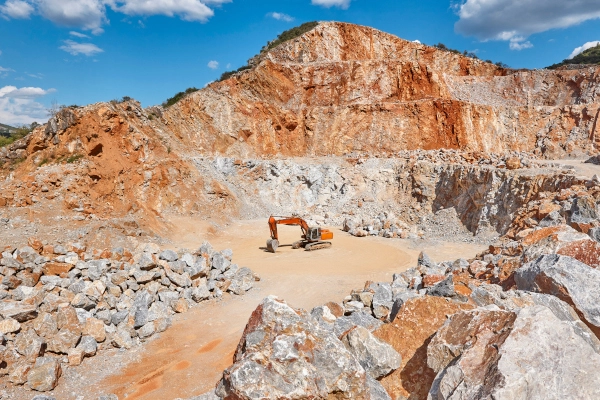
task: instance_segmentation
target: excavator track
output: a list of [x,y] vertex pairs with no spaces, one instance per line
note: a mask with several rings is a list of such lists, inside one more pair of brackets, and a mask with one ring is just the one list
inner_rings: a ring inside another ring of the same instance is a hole
[[332,242],[316,242],[314,243],[310,243],[306,244],[305,249],[307,251],[311,251],[329,248],[332,246]]

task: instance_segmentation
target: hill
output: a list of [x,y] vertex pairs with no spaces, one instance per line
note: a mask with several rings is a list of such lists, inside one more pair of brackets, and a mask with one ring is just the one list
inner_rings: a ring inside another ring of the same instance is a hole
[[548,67],[550,69],[555,69],[566,66],[571,65],[589,66],[590,65],[600,65],[600,44],[596,46],[586,50],[571,59],[566,59],[561,62]]

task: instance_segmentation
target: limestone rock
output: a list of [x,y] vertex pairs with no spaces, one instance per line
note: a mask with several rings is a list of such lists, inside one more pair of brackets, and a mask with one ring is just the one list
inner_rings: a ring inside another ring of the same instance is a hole
[[11,318],[8,318],[1,321],[0,322],[0,334],[14,333],[20,331],[21,327],[20,323],[16,320]]
[[565,302],[572,304],[585,321],[592,327],[596,335],[600,337],[600,298],[600,270],[591,267],[570,257],[553,254],[543,256],[525,265],[515,273],[515,280],[519,289],[554,295]]
[[48,391],[54,389],[56,386],[61,373],[61,367],[60,363],[57,359],[50,357],[41,357],[36,360],[35,365],[29,372],[27,376],[27,383],[31,389],[38,391]]
[[427,348],[429,366],[439,371],[429,393],[430,399],[448,399],[452,398],[473,399],[487,398],[502,399],[595,398],[600,392],[600,380],[589,378],[589,371],[594,371],[600,363],[600,342],[591,345],[589,340],[592,336],[590,330],[581,330],[581,324],[563,314],[555,315],[551,309],[540,304],[519,309],[515,312],[500,310],[494,307],[456,313],[438,332]]
[[369,330],[361,326],[357,326],[344,335],[342,341],[359,362],[364,369],[372,378],[377,379],[388,374],[399,367],[401,363],[401,356],[389,345],[374,337]]

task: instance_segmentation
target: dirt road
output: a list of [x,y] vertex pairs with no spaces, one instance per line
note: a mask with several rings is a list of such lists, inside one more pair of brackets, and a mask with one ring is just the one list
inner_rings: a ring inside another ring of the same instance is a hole
[[[85,360],[84,366],[78,370],[78,375],[70,384],[65,382],[54,392],[62,399],[76,399],[77,387],[85,387],[85,399],[96,399],[100,394],[115,393],[122,399],[159,399],[164,400],[189,397],[203,393],[214,387],[224,369],[231,364],[233,354],[249,316],[263,298],[272,294],[279,296],[295,307],[309,309],[329,301],[341,301],[352,289],[362,287],[367,280],[390,281],[393,273],[402,271],[415,264],[420,251],[425,250],[436,261],[473,256],[484,248],[476,245],[444,243],[421,243],[417,245],[407,240],[375,238],[355,238],[334,227],[334,244],[331,249],[307,252],[282,246],[275,255],[261,250],[268,235],[266,221],[239,221],[218,229],[209,223],[182,218],[172,221],[177,228],[170,235],[176,247],[196,248],[205,240],[209,240],[215,249],[231,248],[234,252],[233,261],[242,266],[248,266],[262,277],[255,288],[242,297],[225,295],[223,300],[208,302],[176,317],[173,326],[135,353],[131,361],[114,358],[115,366],[110,366],[111,358],[97,357]],[[290,243],[299,238],[299,227],[282,227],[280,231],[281,243]],[[105,379],[99,379],[98,370],[113,368]]]

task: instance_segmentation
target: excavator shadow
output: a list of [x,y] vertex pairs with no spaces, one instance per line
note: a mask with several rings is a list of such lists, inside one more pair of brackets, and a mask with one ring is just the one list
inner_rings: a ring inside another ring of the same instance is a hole
[[[260,246],[259,249],[264,251],[265,252],[270,252],[267,247],[263,246]],[[292,247],[292,244],[281,244],[283,245],[279,245],[278,247]]]

